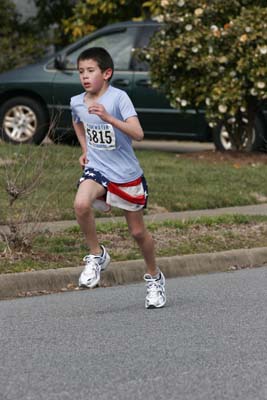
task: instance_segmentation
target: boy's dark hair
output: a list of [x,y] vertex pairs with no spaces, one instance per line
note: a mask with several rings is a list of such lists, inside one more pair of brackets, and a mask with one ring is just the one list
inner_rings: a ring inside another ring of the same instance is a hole
[[112,74],[110,78],[112,77],[114,69],[114,64],[112,58],[108,52],[108,51],[101,47],[93,47],[87,49],[80,53],[80,54],[77,59],[77,66],[79,66],[79,62],[85,60],[91,59],[95,61],[98,65],[101,71],[103,72],[110,68],[112,69]]

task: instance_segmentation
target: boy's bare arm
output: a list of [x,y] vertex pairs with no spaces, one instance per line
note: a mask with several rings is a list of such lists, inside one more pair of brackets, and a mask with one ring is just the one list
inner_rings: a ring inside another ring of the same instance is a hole
[[129,117],[126,121],[122,121],[118,119],[107,113],[103,105],[101,104],[96,104],[98,103],[91,105],[88,109],[89,113],[92,113],[97,115],[104,121],[111,124],[111,125],[120,130],[130,137],[135,140],[140,141],[144,138],[144,133],[139,121],[139,119],[135,116]]
[[75,121],[71,121],[73,122],[73,127],[74,129],[79,142],[82,149],[82,154],[79,159],[79,162],[82,167],[84,167],[87,162],[86,149],[86,141],[84,127],[83,123],[76,123]]

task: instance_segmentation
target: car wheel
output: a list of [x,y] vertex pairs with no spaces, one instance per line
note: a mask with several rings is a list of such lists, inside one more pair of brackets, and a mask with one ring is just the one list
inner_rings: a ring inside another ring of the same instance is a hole
[[48,128],[48,117],[45,108],[37,101],[31,98],[30,97],[19,97],[15,97],[8,100],[0,107],[0,116],[1,138],[5,141],[17,144],[24,143],[29,143],[40,144],[46,136]]
[[[252,136],[251,143],[248,138],[248,134],[245,127],[242,139],[242,145],[241,143],[242,150],[248,151],[252,151],[263,150],[266,146],[265,126],[264,119],[262,115],[258,115],[256,118]],[[225,151],[234,150],[235,146],[231,139],[231,135],[229,133],[229,129],[234,129],[234,125],[228,120],[224,120],[219,123],[213,130],[213,139],[216,149],[220,151]]]

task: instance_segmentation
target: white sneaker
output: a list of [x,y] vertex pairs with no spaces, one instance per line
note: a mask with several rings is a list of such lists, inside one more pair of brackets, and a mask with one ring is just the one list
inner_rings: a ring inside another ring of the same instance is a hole
[[99,282],[100,280],[100,273],[106,269],[110,262],[110,257],[106,250],[104,246],[100,246],[102,250],[102,255],[100,256],[92,255],[88,255],[84,257],[83,261],[85,261],[85,267],[81,274],[79,278],[79,286],[82,287],[94,288]]
[[158,279],[153,278],[150,274],[146,274],[144,275],[144,279],[146,282],[147,291],[147,295],[145,301],[145,306],[147,309],[156,308],[160,308],[164,306],[166,302],[165,285],[165,278],[162,272],[160,272],[160,275]]

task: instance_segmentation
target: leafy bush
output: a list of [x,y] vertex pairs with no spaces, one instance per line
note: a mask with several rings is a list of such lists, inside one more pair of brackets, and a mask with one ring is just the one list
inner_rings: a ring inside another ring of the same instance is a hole
[[70,41],[74,41],[78,38],[110,23],[127,20],[136,19],[144,19],[157,12],[159,7],[159,0],[154,1],[140,0],[135,1],[129,0],[89,0],[83,1],[79,0],[73,8],[73,15],[68,18],[62,20],[65,32],[69,37]]
[[188,107],[205,108],[207,120],[212,128],[222,119],[226,119],[236,126],[236,134],[242,130],[240,126],[247,125],[251,135],[256,115],[267,97],[267,14],[266,1],[244,0],[228,2],[224,0],[211,1],[201,0],[161,0],[161,9],[164,26],[155,36],[145,54],[151,65],[151,75],[153,86],[161,89],[167,94],[174,108],[183,109]]

